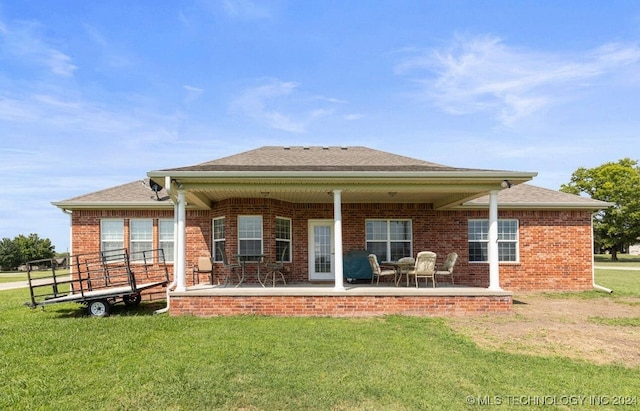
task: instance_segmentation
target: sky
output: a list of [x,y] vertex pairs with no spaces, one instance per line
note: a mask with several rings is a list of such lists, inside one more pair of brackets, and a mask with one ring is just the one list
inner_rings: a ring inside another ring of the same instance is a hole
[[4,196],[0,197],[0,239],[33,233],[51,240],[57,252],[69,251],[69,217],[50,203],[145,178],[147,171],[192,165],[264,146],[363,146],[451,166],[539,173],[530,184],[558,190],[579,167],[592,167],[626,158],[640,160],[640,1],[538,0],[534,1],[420,0],[263,0],[95,0],[0,0],[0,171]]

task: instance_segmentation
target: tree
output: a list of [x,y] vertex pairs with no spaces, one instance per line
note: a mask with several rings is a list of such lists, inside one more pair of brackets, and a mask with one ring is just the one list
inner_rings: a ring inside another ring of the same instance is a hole
[[8,238],[3,238],[0,242],[0,269],[5,270],[12,270],[18,267],[21,263],[21,254],[18,245],[13,241]]
[[617,260],[617,253],[625,245],[636,243],[640,237],[640,168],[637,161],[625,158],[615,162],[608,162],[592,169],[579,168],[572,175],[570,183],[562,185],[560,191],[579,195],[584,194],[594,199],[610,202],[613,206],[597,213],[594,219],[594,239],[599,246],[611,252],[612,260]]
[[21,263],[34,260],[52,258],[55,256],[55,248],[49,239],[40,239],[38,235],[33,233],[26,237],[22,235],[17,236],[14,240],[17,244],[21,252],[23,261]]
[[37,234],[32,233],[28,236],[20,235],[16,237],[12,240],[5,238],[0,241],[0,268],[7,270],[15,269],[19,266],[29,261],[43,259],[53,258],[55,255],[55,248],[49,239],[40,239]]

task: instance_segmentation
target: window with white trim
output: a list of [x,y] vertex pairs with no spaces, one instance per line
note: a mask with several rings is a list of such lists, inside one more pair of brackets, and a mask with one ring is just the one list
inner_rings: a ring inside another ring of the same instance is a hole
[[383,220],[372,219],[366,221],[366,249],[377,256],[380,261],[396,261],[403,257],[407,257],[412,255],[412,227],[411,220],[405,219]]
[[[498,222],[498,251],[499,261],[504,262],[517,262],[519,258],[518,253],[518,243],[519,239],[518,224],[518,220],[514,219],[500,219]],[[468,228],[469,262],[488,262],[488,244],[489,220],[468,220]]]
[[262,216],[238,216],[238,253],[244,255],[259,255],[263,254],[263,235]]
[[[143,251],[148,251],[153,249],[153,219],[131,219],[129,224],[130,230],[130,245],[129,250],[132,261],[143,261]],[[146,257],[152,257],[150,254]]]
[[283,255],[283,251],[285,251],[284,257],[283,261],[287,262],[291,262],[291,219],[287,218],[280,217],[276,217],[276,254],[275,258],[279,261]]
[[100,222],[100,230],[101,252],[110,251],[124,248],[124,219],[102,219]]
[[219,262],[223,261],[223,253],[225,249],[225,217],[221,217],[212,219],[213,245],[213,251],[212,253],[214,261]]
[[158,219],[158,234],[159,248],[163,250],[164,256],[166,262],[173,262],[174,256],[174,219]]

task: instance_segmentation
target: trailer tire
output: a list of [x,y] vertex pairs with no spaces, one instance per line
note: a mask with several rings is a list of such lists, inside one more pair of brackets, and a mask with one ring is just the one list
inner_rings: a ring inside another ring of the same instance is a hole
[[141,294],[139,293],[133,293],[135,294],[124,295],[123,297],[123,301],[126,306],[136,306],[140,304],[141,302]]
[[88,303],[88,311],[89,315],[96,317],[107,317],[110,312],[110,306],[109,302],[105,299],[101,299],[99,300],[93,300]]

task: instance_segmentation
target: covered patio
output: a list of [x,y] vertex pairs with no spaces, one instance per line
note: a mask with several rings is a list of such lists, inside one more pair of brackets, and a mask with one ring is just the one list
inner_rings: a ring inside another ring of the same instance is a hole
[[[194,166],[149,172],[148,176],[166,191],[174,206],[175,246],[175,277],[170,297],[171,314],[216,315],[254,314],[263,315],[321,315],[342,316],[387,314],[444,315],[509,311],[512,297],[500,287],[498,251],[498,192],[529,180],[537,173],[455,168],[361,147],[262,147],[252,151]],[[373,252],[382,261],[393,261],[399,257],[413,256],[437,240],[428,231],[447,230],[460,233],[456,247],[466,247],[466,230],[456,218],[457,208],[469,201],[489,194],[488,208],[476,215],[488,220],[488,276],[474,280],[461,287],[416,288],[344,284],[343,255],[350,249],[370,249],[371,243],[365,244],[365,225],[376,225],[375,221],[396,221],[409,231],[406,244],[397,245],[388,240],[386,247]],[[282,251],[282,242],[290,249],[285,263],[294,275],[293,284],[275,287],[245,286],[237,287],[200,286],[189,281],[188,265],[200,255],[210,255],[216,271],[222,269],[220,252],[230,257],[245,254],[250,248],[255,255],[272,259]],[[222,219],[223,234],[205,234],[207,221]],[[284,237],[278,233],[277,223],[285,218],[290,230]],[[242,219],[252,219],[254,235],[247,237]],[[199,246],[193,244],[194,225],[204,234]],[[488,287],[477,287],[488,279]],[[440,229],[433,225],[442,218]]]

